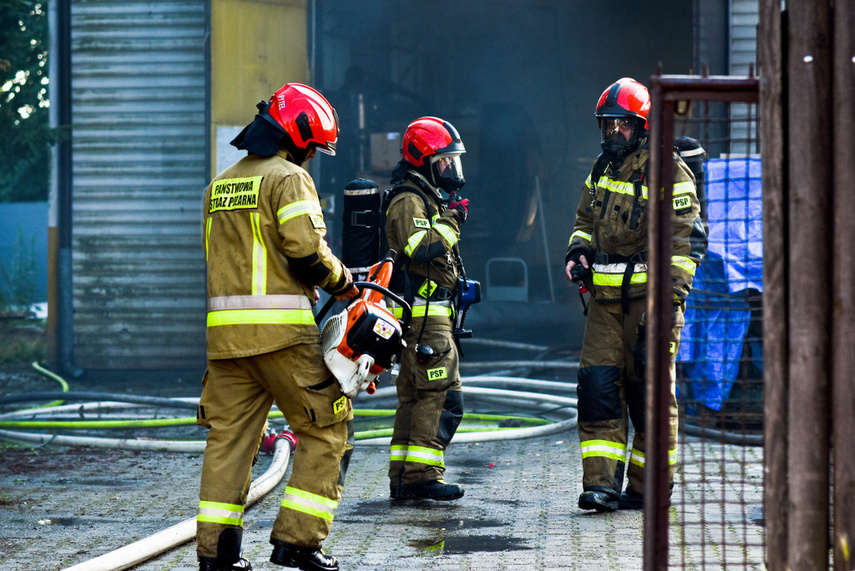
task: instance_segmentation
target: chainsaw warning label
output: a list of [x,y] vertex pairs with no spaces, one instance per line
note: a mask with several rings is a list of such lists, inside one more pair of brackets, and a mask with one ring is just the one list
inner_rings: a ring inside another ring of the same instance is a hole
[[209,213],[224,210],[251,209],[257,208],[259,191],[263,176],[255,176],[244,178],[226,179],[215,181],[212,187],[209,208]]
[[395,331],[395,329],[393,325],[386,321],[379,318],[375,323],[373,327],[373,331],[379,336],[384,339],[388,339],[392,336]]
[[447,369],[444,367],[440,367],[433,369],[428,369],[426,372],[429,380],[433,381],[434,380],[439,380],[448,378]]

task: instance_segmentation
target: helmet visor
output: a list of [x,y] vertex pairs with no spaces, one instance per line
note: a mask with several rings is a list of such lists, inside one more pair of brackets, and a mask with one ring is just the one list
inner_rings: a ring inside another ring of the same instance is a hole
[[630,141],[633,135],[633,130],[637,123],[632,119],[615,117],[604,117],[602,120],[602,138],[605,140],[614,135],[621,135],[625,140]]
[[459,179],[463,179],[463,173],[462,162],[459,154],[450,155],[448,154],[440,154],[432,158],[434,171],[437,178],[437,182],[454,180]]

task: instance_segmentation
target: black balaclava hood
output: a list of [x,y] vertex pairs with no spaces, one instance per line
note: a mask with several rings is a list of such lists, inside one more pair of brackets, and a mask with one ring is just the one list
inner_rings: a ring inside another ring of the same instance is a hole
[[[274,155],[281,149],[287,150],[296,165],[301,165],[305,162],[308,149],[301,149],[296,147],[289,136],[259,113],[252,122],[248,125],[232,140],[230,144],[241,150],[245,150],[263,157],[269,157]],[[268,105],[262,101],[257,106],[261,112]]]
[[253,122],[245,127],[237,137],[231,141],[232,145],[241,150],[245,150],[263,157],[268,157],[277,153],[281,146],[281,142],[283,138],[283,133],[260,116],[256,116]]

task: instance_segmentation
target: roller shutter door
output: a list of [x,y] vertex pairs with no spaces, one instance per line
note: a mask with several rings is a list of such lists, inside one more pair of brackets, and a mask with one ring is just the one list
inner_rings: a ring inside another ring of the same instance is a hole
[[72,255],[74,365],[84,369],[191,369],[204,367],[205,301],[204,253],[201,239],[200,204],[209,173],[207,48],[208,8],[205,0],[132,1],[128,0],[71,1],[72,107],[73,118],[72,199],[73,208]]

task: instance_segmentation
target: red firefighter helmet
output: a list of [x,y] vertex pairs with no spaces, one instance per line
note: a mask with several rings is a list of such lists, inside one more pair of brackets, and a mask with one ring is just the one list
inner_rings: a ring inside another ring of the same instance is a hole
[[301,149],[307,149],[312,142],[319,151],[334,156],[339,133],[339,127],[337,113],[327,99],[316,90],[303,84],[291,83],[283,86],[271,97],[266,108],[259,114],[289,135],[295,146]]
[[422,117],[412,122],[408,127],[404,135],[402,143],[402,153],[405,160],[415,166],[424,166],[426,157],[438,154],[461,154],[465,152],[465,148],[456,129],[448,122],[435,117]]
[[597,104],[595,115],[598,121],[598,125],[602,128],[602,118],[609,117],[635,117],[644,121],[644,129],[649,129],[648,116],[650,108],[650,96],[646,87],[632,78],[625,77],[618,80],[607,88],[600,97]]
[[405,161],[414,167],[432,184],[449,192],[459,191],[465,183],[460,155],[467,152],[457,131],[449,122],[430,116],[417,119],[408,126],[402,141],[402,154]]

